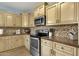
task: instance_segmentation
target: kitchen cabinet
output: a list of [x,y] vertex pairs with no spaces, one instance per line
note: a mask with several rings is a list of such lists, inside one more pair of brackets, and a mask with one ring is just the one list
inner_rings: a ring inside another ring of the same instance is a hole
[[39,9],[39,16],[44,16],[45,14],[45,5],[44,4],[40,6]]
[[24,41],[23,36],[19,36],[21,35],[17,36],[13,36],[14,41],[13,43],[14,45],[12,46],[16,47],[14,48],[24,46]]
[[55,50],[55,56],[73,56],[71,54],[65,53],[58,50]]
[[0,12],[0,26],[5,26],[5,17],[4,13]]
[[34,18],[38,17],[39,15],[39,9],[35,9],[34,14]]
[[0,37],[0,53],[2,50],[3,52],[5,48],[5,44],[4,39],[3,37]]
[[51,56],[51,51],[52,51],[51,47],[45,46],[47,45],[42,45],[41,48],[41,55],[44,56]]
[[0,52],[8,50],[19,47],[24,46],[24,36],[19,36],[21,35],[17,36],[12,36],[0,37]]
[[76,10],[77,12],[76,7],[76,3],[72,2],[64,2],[66,3],[62,2],[64,3],[60,3],[61,11],[61,23],[72,23],[77,22],[76,15]]
[[29,27],[29,13],[22,13],[22,27]]
[[29,17],[29,27],[34,27],[34,14],[32,12]]
[[64,56],[62,55],[68,56],[73,55],[71,56],[76,56],[76,49],[78,48],[71,46],[67,45],[55,42],[53,42],[53,50],[55,55],[59,55]]
[[43,4],[39,6],[35,9],[34,14],[34,18],[38,17],[39,16],[44,16],[46,12],[46,4]]
[[41,44],[41,55],[44,56],[51,56],[52,54],[52,42],[48,40],[42,39]]
[[27,50],[30,51],[30,35],[26,35],[24,39],[25,39],[25,42],[24,43]]
[[6,18],[5,25],[5,26],[10,27],[14,27],[15,25],[15,18],[14,14],[9,13],[5,13]]
[[77,56],[79,56],[79,48],[77,48]]
[[22,22],[21,15],[16,15],[16,19],[15,24],[16,27],[22,27]]
[[46,19],[46,25],[51,25],[56,24],[57,16],[57,5],[53,5],[51,6],[47,6],[46,11],[46,17],[47,21]]
[[79,2],[77,2],[77,20],[79,23]]

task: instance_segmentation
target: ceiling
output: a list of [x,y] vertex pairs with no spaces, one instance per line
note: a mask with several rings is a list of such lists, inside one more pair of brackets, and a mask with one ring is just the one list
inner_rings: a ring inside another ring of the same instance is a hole
[[[10,12],[20,13],[21,12],[32,12],[35,8],[36,7],[41,4],[43,3],[41,2],[0,2],[0,8],[1,10],[5,10],[6,12],[6,10]],[[57,2],[49,2],[49,4],[55,4]]]

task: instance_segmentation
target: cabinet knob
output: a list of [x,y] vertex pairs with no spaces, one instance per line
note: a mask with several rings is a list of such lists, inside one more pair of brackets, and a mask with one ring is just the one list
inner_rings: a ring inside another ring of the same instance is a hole
[[64,49],[64,47],[61,47],[61,49]]

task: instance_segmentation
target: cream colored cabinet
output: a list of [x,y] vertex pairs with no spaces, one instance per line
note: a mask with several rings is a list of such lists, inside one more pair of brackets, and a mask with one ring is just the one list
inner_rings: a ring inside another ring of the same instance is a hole
[[77,4],[77,20],[79,23],[79,1]]
[[38,17],[39,15],[39,9],[35,9],[34,14],[34,18]]
[[5,17],[4,13],[1,13],[0,11],[0,26],[5,26]]
[[23,36],[19,36],[21,35],[17,36],[13,36],[14,42],[13,43],[15,48],[18,47],[24,46],[24,40]]
[[47,6],[46,11],[46,17],[47,21],[46,19],[46,25],[51,25],[56,24],[57,16],[57,5],[53,5],[51,6]]
[[47,45],[42,45],[41,48],[41,55],[44,56],[51,56],[52,53],[50,52],[52,51],[51,47],[45,46]]
[[76,15],[76,3],[72,2],[64,2],[66,3],[62,3],[60,4],[61,10],[61,23],[72,23],[77,22]]
[[5,47],[5,45],[4,38],[2,37],[0,37],[0,52],[4,51]]
[[44,16],[46,12],[46,4],[44,4],[39,6],[35,9],[34,14],[34,18],[35,18],[39,16]]
[[8,37],[0,37],[0,52],[4,51],[9,50],[9,44]]
[[43,39],[41,41],[41,55],[44,56],[51,56],[52,54],[52,41],[47,40]]
[[77,54],[79,57],[79,48],[77,48]]
[[55,56],[72,56],[72,55],[64,52],[58,51],[60,50],[55,50]]
[[[78,48],[71,46],[67,45],[55,42],[53,44],[53,50],[55,55],[59,55],[60,54],[61,56],[64,55],[68,56],[73,55],[71,56],[76,56],[76,49]],[[60,53],[60,52],[61,52],[62,53]]]
[[5,25],[5,26],[10,27],[14,27],[15,25],[15,18],[13,14],[9,13],[5,13],[6,18]]
[[22,22],[21,15],[16,15],[16,19],[15,24],[16,27],[22,27]]
[[39,9],[39,16],[44,16],[45,14],[45,8],[46,6],[44,4],[40,6]]
[[34,27],[34,14],[32,12],[29,17],[29,27]]
[[29,27],[29,13],[22,13],[22,27]]
[[24,39],[25,41],[24,40],[24,44],[26,48],[26,49],[30,51],[30,35],[26,35]]

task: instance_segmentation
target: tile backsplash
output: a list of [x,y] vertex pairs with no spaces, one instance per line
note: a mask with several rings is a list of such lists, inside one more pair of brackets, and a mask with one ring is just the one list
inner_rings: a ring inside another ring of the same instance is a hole
[[64,25],[52,26],[43,26],[39,27],[31,28],[31,33],[35,32],[35,30],[42,29],[48,29],[48,30],[52,28],[53,29],[55,29],[55,33],[54,36],[65,37],[71,39],[73,36],[74,39],[78,39],[78,24],[71,24],[69,25]]

